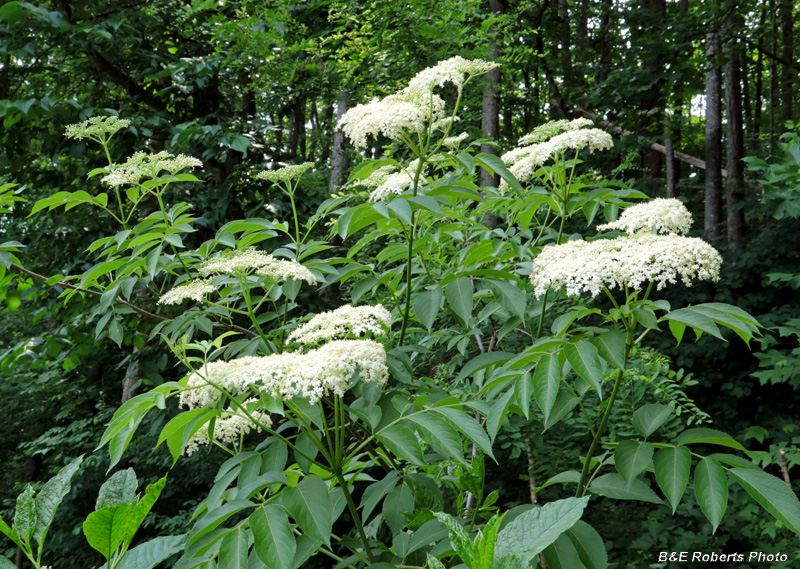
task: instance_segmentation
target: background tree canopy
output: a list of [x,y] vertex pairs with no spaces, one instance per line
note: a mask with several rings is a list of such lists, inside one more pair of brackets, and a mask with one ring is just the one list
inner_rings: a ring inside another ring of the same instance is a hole
[[[339,192],[362,157],[336,128],[336,120],[356,105],[392,93],[422,69],[455,55],[498,61],[501,66],[465,87],[459,128],[478,140],[481,152],[501,155],[545,120],[590,117],[615,137],[614,150],[587,159],[592,172],[656,197],[679,197],[702,220],[696,233],[711,241],[725,256],[721,283],[670,290],[663,296],[678,306],[708,302],[733,303],[754,315],[765,328],[763,337],[747,346],[732,334],[728,343],[686,337],[678,350],[663,336],[643,351],[640,376],[670,396],[693,421],[714,417],[713,427],[732,434],[747,448],[749,458],[796,489],[800,459],[796,391],[800,386],[799,252],[794,242],[800,216],[800,139],[794,126],[800,112],[796,82],[800,65],[795,48],[797,7],[791,0],[702,2],[698,0],[545,0],[275,1],[267,2],[208,0],[130,2],[53,0],[0,5],[0,184],[18,184],[10,191],[24,200],[0,211],[0,407],[0,510],[6,519],[26,481],[44,481],[75,456],[92,453],[119,403],[178,376],[174,359],[149,341],[156,320],[133,310],[107,311],[115,298],[85,290],[60,298],[70,287],[92,288],[84,282],[63,280],[91,268],[85,252],[94,241],[117,233],[110,221],[84,206],[30,212],[35,202],[63,191],[99,194],[100,181],[85,174],[108,163],[95,146],[63,136],[66,126],[96,116],[118,115],[132,122],[112,140],[116,160],[138,151],[182,153],[202,161],[201,184],[167,189],[164,199],[191,203],[194,228],[179,244],[189,250],[212,238],[225,223],[252,217],[289,222],[295,205],[301,218],[311,217],[320,203]],[[618,567],[642,567],[658,550],[793,550],[797,538],[777,521],[763,517],[742,489],[731,490],[731,511],[713,537],[697,505],[652,508],[609,500],[586,519],[602,534]],[[530,488],[575,462],[584,446],[560,426],[543,433],[511,420],[498,435],[495,452],[501,467],[487,461],[487,493],[496,489],[505,508],[531,502]],[[75,496],[63,504],[49,543],[58,569],[90,567],[98,559],[75,531],[89,512],[109,464],[105,453],[86,458]],[[224,456],[217,450],[187,458],[171,476],[144,534],[181,534]],[[121,463],[152,483],[170,468],[168,452],[152,449],[168,412],[149,417]],[[276,185],[256,180],[257,171],[313,161],[294,204]],[[318,294],[299,293],[309,313],[335,307],[359,294],[343,273]],[[134,291],[128,303],[162,318],[169,311]],[[370,139],[367,158],[398,151],[396,143]],[[484,170],[481,186],[498,186],[499,176]],[[545,502],[561,497],[556,487],[543,490],[538,499]],[[140,203],[143,215],[159,209],[153,198]],[[346,258],[349,248],[337,240],[334,253]],[[425,375],[450,358],[441,353]],[[576,222],[565,231],[577,234],[586,228]],[[0,551],[14,560],[16,548]]]

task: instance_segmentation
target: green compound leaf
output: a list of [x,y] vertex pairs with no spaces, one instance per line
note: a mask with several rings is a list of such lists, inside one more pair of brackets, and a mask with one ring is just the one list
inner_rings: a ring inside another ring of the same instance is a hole
[[533,377],[533,389],[535,401],[543,413],[545,424],[547,422],[551,412],[556,402],[560,386],[561,374],[562,369],[557,354],[547,354],[539,360],[536,366]]
[[152,539],[128,551],[119,564],[116,569],[153,569],[163,561],[184,549],[185,537],[183,534],[178,536],[163,536]]
[[573,527],[566,531],[564,535],[571,541],[583,565],[588,569],[606,569],[608,565],[608,559],[605,546],[601,537],[595,529],[586,522],[579,520]]
[[297,548],[296,541],[290,525],[287,513],[283,507],[272,504],[267,504],[256,509],[249,519],[255,542],[255,550],[259,559],[271,569],[292,569],[292,564]]
[[35,492],[29,483],[23,492],[17,497],[16,504],[16,508],[13,525],[14,529],[19,537],[27,543],[30,539],[37,527],[37,519],[36,506],[34,496]]
[[695,444],[700,443],[713,444],[732,448],[743,451],[746,450],[740,443],[725,433],[717,430],[706,428],[693,428],[685,431],[678,436],[675,442],[679,445]]
[[501,531],[497,537],[495,548],[495,559],[498,560],[509,554],[518,555],[527,563],[551,544],[562,534],[573,526],[580,518],[589,500],[588,496],[581,498],[569,498],[549,503],[540,508],[534,508],[521,514]]
[[322,479],[313,477],[305,477],[297,486],[285,488],[282,493],[282,502],[303,533],[323,543],[330,544],[330,539],[333,520],[331,516],[331,500],[327,485]]
[[247,532],[240,528],[235,528],[223,538],[219,551],[219,566],[226,569],[247,569],[248,565],[248,558],[249,542]]
[[723,468],[718,461],[712,458],[706,458],[699,461],[694,470],[694,489],[698,504],[712,525],[712,534],[716,531],[727,507],[728,495],[728,485],[726,476]]
[[415,317],[430,332],[440,310],[444,294],[443,289],[437,285],[434,289],[422,292],[415,295],[413,304]]
[[614,454],[617,471],[629,482],[634,479],[642,472],[652,464],[654,449],[653,444],[630,440],[626,440],[620,442],[616,449]]
[[687,447],[669,447],[660,449],[656,454],[653,461],[656,479],[660,487],[673,507],[673,515],[684,493],[688,483],[691,464],[691,454]]
[[412,430],[401,424],[394,424],[376,433],[376,438],[390,451],[397,457],[416,465],[420,466],[425,464],[421,444]]
[[635,500],[648,502],[658,504],[663,502],[648,485],[640,479],[635,479],[628,482],[620,475],[615,473],[611,473],[599,477],[594,480],[589,488],[592,493],[611,498],[623,500]]
[[569,343],[565,345],[563,350],[567,360],[579,376],[595,389],[601,399],[603,397],[601,384],[602,374],[602,369],[599,354],[597,348],[587,340],[582,340],[576,343]]
[[473,290],[472,281],[466,277],[460,277],[455,280],[447,284],[445,288],[445,294],[448,304],[451,308],[457,317],[461,320],[462,324],[466,326],[472,314],[473,300]]
[[737,468],[728,470],[729,475],[733,477],[747,492],[753,499],[778,520],[796,534],[800,534],[800,503],[796,495],[783,481],[760,470]]

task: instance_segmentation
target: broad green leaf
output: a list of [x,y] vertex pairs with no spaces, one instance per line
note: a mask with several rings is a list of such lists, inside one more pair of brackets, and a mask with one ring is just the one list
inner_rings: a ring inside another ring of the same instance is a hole
[[524,291],[510,282],[488,279],[482,279],[480,285],[489,288],[500,305],[507,310],[510,314],[518,316],[524,322],[526,314],[526,295]]
[[663,316],[661,320],[675,321],[686,325],[693,328],[699,338],[702,333],[706,332],[719,339],[724,340],[717,326],[712,319],[690,307],[686,308],[680,309],[671,312]]
[[388,209],[395,213],[395,215],[407,225],[412,225],[412,213],[411,208],[407,200],[403,198],[398,198],[391,201],[388,205]]
[[153,569],[163,561],[184,549],[185,535],[178,536],[169,536],[157,537],[146,542],[128,551],[116,568],[117,569]]
[[652,464],[654,449],[653,444],[631,440],[624,440],[619,443],[615,450],[614,457],[617,470],[623,477],[626,481],[630,482]]
[[574,396],[567,390],[561,390],[558,394],[549,416],[544,425],[543,431],[545,431],[553,426],[570,413],[578,404],[580,400],[579,398]]
[[182,413],[173,418],[163,429],[158,439],[157,446],[166,440],[168,446],[173,459],[173,464],[177,461],[186,444],[197,432],[222,411],[218,409],[196,408]]
[[[299,535],[296,539],[296,552],[292,562],[292,569],[298,569],[301,567],[307,562],[309,558],[317,552],[322,544],[321,542],[307,535]],[[253,569],[251,565],[249,569]]]
[[634,428],[645,438],[654,432],[667,421],[670,417],[674,415],[674,410],[671,406],[658,404],[648,404],[641,407],[634,412],[632,416],[632,423]]
[[433,515],[447,528],[451,544],[454,550],[465,564],[471,568],[478,566],[481,563],[476,554],[472,539],[462,525],[462,522],[450,515],[443,512],[437,512]]
[[166,475],[154,483],[147,486],[145,494],[133,507],[133,512],[128,530],[129,532],[126,537],[126,541],[130,542],[137,531],[146,518],[155,503],[158,499],[166,483],[167,476]]
[[636,321],[646,328],[658,330],[658,322],[654,311],[648,307],[637,307],[632,310],[632,313]]
[[522,193],[522,188],[519,182],[509,170],[503,161],[497,156],[485,153],[479,153],[474,157],[474,161],[488,170],[501,176],[512,189],[519,193]]
[[737,468],[732,468],[728,472],[747,492],[750,496],[766,510],[795,534],[800,534],[800,504],[795,494],[783,481],[760,470]]
[[327,485],[320,478],[312,477],[305,477],[297,486],[285,488],[282,493],[282,502],[288,513],[292,516],[303,533],[323,543],[330,544],[331,529],[333,521],[331,517],[331,501]]
[[569,343],[565,345],[563,349],[567,360],[579,376],[595,389],[601,399],[603,397],[601,384],[602,374],[602,368],[600,364],[598,350],[593,344],[586,340],[582,340],[576,343]]
[[219,566],[225,569],[247,569],[248,565],[248,551],[249,549],[248,536],[246,531],[238,527],[234,529],[223,538],[219,551]]
[[577,552],[583,565],[588,569],[606,569],[608,566],[608,559],[605,546],[601,537],[595,529],[586,522],[579,520],[573,527],[566,531],[564,535],[571,541]]
[[136,493],[138,482],[133,467],[116,473],[101,486],[96,503],[95,509],[98,510],[111,506],[117,506],[125,503],[130,504],[134,504],[136,500]]
[[745,448],[737,441],[725,433],[717,430],[706,428],[693,428],[682,432],[677,438],[675,443],[679,445],[695,444],[700,443],[713,444],[733,448],[738,450],[745,451]]
[[384,499],[382,509],[383,518],[394,535],[402,531],[406,522],[405,512],[413,512],[414,508],[414,497],[409,485],[402,483],[393,488]]
[[688,485],[691,463],[691,454],[688,448],[680,446],[662,448],[655,455],[653,461],[656,479],[659,486],[673,507],[673,515]]
[[415,295],[413,303],[415,316],[419,322],[425,326],[428,331],[431,331],[434,323],[439,312],[444,294],[442,288],[437,285],[434,289],[421,292]]
[[61,469],[56,476],[50,479],[38,493],[35,498],[36,510],[36,528],[34,537],[41,546],[58,507],[66,495],[70,491],[72,478],[79,468],[83,459],[82,455]]
[[626,337],[622,332],[617,329],[612,329],[600,335],[590,339],[591,343],[596,347],[600,356],[610,364],[620,369],[625,369],[625,363]]
[[456,379],[456,383],[471,376],[478,371],[485,369],[490,366],[497,364],[503,363],[512,358],[514,354],[506,352],[493,352],[481,353],[469,361],[462,369]]
[[292,569],[292,564],[297,548],[295,538],[291,528],[286,510],[280,506],[273,504],[268,504],[259,507],[250,517],[249,521],[254,537],[256,555],[271,569]]
[[623,500],[635,500],[659,504],[663,503],[649,486],[639,478],[628,482],[620,475],[615,473],[611,473],[596,478],[588,489],[593,493],[611,498]]
[[433,519],[426,522],[414,532],[410,540],[406,555],[408,555],[428,545],[439,542],[443,539],[448,536],[448,529],[437,519]]
[[449,458],[453,458],[463,462],[463,443],[458,433],[452,425],[446,420],[430,411],[425,412],[416,413],[409,416],[408,420],[416,424],[424,440],[434,448],[439,453]]
[[88,516],[83,524],[83,532],[90,546],[99,552],[108,560],[122,544],[128,531],[128,526],[132,516],[132,507],[129,503],[116,506],[111,506],[93,512]]
[[501,531],[497,537],[495,548],[495,559],[500,560],[506,555],[511,554],[520,555],[524,562],[528,562],[556,540],[559,536],[572,527],[580,518],[588,502],[588,497],[581,498],[567,498],[546,504],[542,507],[536,507],[521,514]]
[[567,536],[562,534],[557,539],[554,543],[550,545],[542,552],[549,569],[585,569],[577,550],[572,542]]
[[399,472],[392,470],[382,479],[369,485],[364,492],[359,507],[362,508],[362,521],[366,524],[371,513],[380,501],[396,484],[399,478]]
[[471,280],[466,277],[459,277],[445,286],[445,294],[448,304],[459,319],[461,320],[462,324],[466,326],[472,314],[473,300],[473,288]]
[[3,556],[0,556],[0,569],[18,569],[17,565],[9,560],[9,559]]
[[36,505],[34,496],[35,492],[29,483],[23,492],[17,498],[13,527],[19,537],[28,544],[37,527],[37,518]]
[[440,413],[452,422],[456,428],[477,445],[482,452],[494,459],[492,448],[492,444],[488,436],[476,418],[456,409],[448,407],[435,407],[435,412]]
[[18,547],[22,548],[22,542],[17,534],[15,530],[8,526],[6,522],[0,516],[0,531],[15,543]]
[[557,399],[559,392],[561,377],[561,367],[557,354],[546,354],[537,363],[533,377],[533,388],[535,401],[543,413],[545,425],[546,424],[553,409]]
[[248,500],[232,500],[217,508],[206,513],[195,525],[189,534],[187,540],[187,546],[191,546],[195,542],[215,529],[234,515],[244,510],[255,506],[256,505]]
[[728,482],[723,468],[716,459],[706,458],[699,461],[694,469],[694,489],[697,501],[712,526],[712,534],[716,531],[727,507],[728,495]]
[[413,431],[404,425],[400,424],[394,424],[376,433],[376,436],[386,448],[399,458],[420,466],[425,464],[421,445]]

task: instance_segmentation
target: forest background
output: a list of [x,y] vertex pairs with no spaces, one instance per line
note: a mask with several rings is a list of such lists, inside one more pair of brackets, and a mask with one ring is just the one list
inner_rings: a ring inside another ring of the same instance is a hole
[[[795,19],[799,10],[791,0],[751,2],[546,0],[540,2],[451,0],[395,2],[237,2],[211,1],[91,2],[52,1],[0,5],[0,116],[3,120],[0,182],[15,183],[28,204],[0,214],[0,239],[23,242],[25,272],[4,270],[0,326],[0,507],[6,518],[25,482],[46,480],[72,457],[89,454],[72,498],[65,503],[48,541],[60,569],[91,566],[94,555],[76,528],[90,510],[109,463],[105,453],[91,454],[114,411],[133,395],[175,377],[174,363],[137,331],[136,319],[111,323],[97,335],[96,298],[88,294],[65,303],[38,276],[77,274],[86,269],[82,251],[108,229],[104,220],[81,208],[30,216],[30,204],[61,190],[93,190],[84,173],[104,160],[90,146],[63,136],[65,126],[98,114],[117,113],[134,124],[117,141],[124,155],[143,148],[187,153],[204,161],[204,184],[188,197],[205,230],[195,237],[199,243],[227,222],[254,214],[288,220],[290,207],[284,195],[255,181],[252,174],[266,167],[314,161],[298,200],[301,217],[340,188],[361,158],[335,127],[336,119],[356,104],[394,91],[419,70],[455,55],[500,61],[502,66],[465,90],[461,128],[484,142],[480,151],[502,154],[536,126],[555,118],[595,117],[615,136],[615,148],[591,167],[654,197],[679,197],[698,218],[698,232],[724,253],[721,284],[673,291],[684,305],[705,301],[728,302],[749,311],[766,327],[762,340],[747,347],[740,340],[654,345],[664,356],[652,378],[675,390],[690,416],[713,415],[715,428],[731,433],[748,448],[750,458],[773,475],[799,478],[800,450],[797,417],[800,257],[796,242],[800,212],[800,149],[794,123],[799,114]],[[609,501],[602,516],[590,519],[622,566],[638,567],[660,550],[794,548],[796,539],[739,492],[732,493],[730,513],[712,539],[697,506],[682,504],[674,517],[668,508]],[[545,436],[515,431],[512,423],[498,437],[499,468],[488,463],[490,485],[506,508],[531,501],[530,485],[560,471],[583,448],[556,428]],[[181,532],[201,494],[211,482],[220,456],[187,458],[173,475],[146,530],[155,535]],[[171,463],[165,448],[151,453],[159,424],[156,420],[130,448],[123,462],[149,481],[162,475]],[[314,311],[337,306],[352,292],[333,281],[327,293],[303,299]],[[544,490],[539,501],[558,498],[557,490]],[[483,185],[497,183],[487,172]]]

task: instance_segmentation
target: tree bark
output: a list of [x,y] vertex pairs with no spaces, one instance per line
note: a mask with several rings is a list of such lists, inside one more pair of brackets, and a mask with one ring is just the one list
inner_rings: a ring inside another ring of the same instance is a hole
[[[776,126],[775,122],[776,118],[776,108],[778,93],[777,64],[774,58],[770,58],[769,74],[770,78],[770,102],[769,106],[770,110],[769,117],[769,146],[770,152],[774,152],[776,137]],[[775,0],[770,0],[769,8],[770,12],[772,32],[772,44],[771,46],[773,53],[777,53],[778,24],[777,21],[777,8]]]
[[722,154],[721,143],[722,135],[721,112],[721,73],[719,68],[718,59],[720,48],[720,40],[717,33],[712,32],[707,35],[705,134],[705,160],[706,164],[705,179],[705,199],[704,228],[712,235],[717,235],[722,219],[722,183],[721,170]]
[[[333,146],[332,150],[331,171],[329,182],[329,194],[334,196],[344,176],[345,170],[347,166],[347,157],[344,146],[345,136],[343,132],[334,126]],[[337,126],[339,121],[347,110],[347,94],[343,87],[339,94],[336,107],[336,120]]]
[[594,80],[595,84],[599,85],[605,82],[608,74],[608,68],[611,51],[611,47],[609,39],[610,33],[610,20],[614,5],[612,0],[602,0],[599,29],[596,42],[598,55],[598,63],[595,69]]
[[793,0],[781,0],[780,9],[782,44],[782,57],[786,63],[782,67],[781,87],[782,109],[781,118],[783,122],[792,120],[793,116],[793,82],[795,74],[792,68],[794,40],[793,39],[793,10],[794,4]]
[[[484,137],[495,141],[499,135],[499,98],[500,76],[499,68],[495,68],[486,74],[486,81],[483,93],[483,100],[481,126]],[[495,26],[490,26],[489,33],[491,40],[489,55],[489,60],[497,60],[500,56],[500,43],[502,39]],[[497,186],[499,182],[499,176],[490,174],[487,170],[481,169],[481,186]],[[496,16],[504,12],[505,7],[500,0],[489,0],[491,15]],[[497,155],[496,149],[489,144],[481,144],[481,151],[488,154]]]
[[727,46],[728,56],[725,69],[725,90],[727,125],[726,168],[728,174],[726,184],[727,233],[729,248],[733,250],[741,250],[744,244],[745,226],[744,212],[740,205],[743,199],[744,170],[742,161],[744,154],[742,108],[742,99],[739,56],[736,50],[735,42],[730,42]]
[[[644,117],[641,130],[650,137],[656,136],[663,127],[663,102],[662,86],[664,82],[662,70],[664,65],[664,59],[659,47],[660,40],[654,40],[653,31],[663,29],[666,16],[666,0],[642,0],[642,8],[647,26],[641,29],[638,39],[646,55],[643,67],[659,75],[659,79],[652,82],[650,88],[644,93],[640,103],[640,110],[642,117]],[[642,154],[643,166],[647,175],[655,177],[660,176],[662,163],[661,154],[648,149]]]
[[[754,143],[758,144],[760,136],[761,128],[763,88],[763,55],[762,51],[763,47],[763,34],[759,34],[759,38],[757,44],[757,56],[754,73],[755,81],[755,90],[754,97],[755,105],[753,111],[753,137]],[[763,30],[766,23],[767,11],[764,7],[761,14],[761,20],[760,29]]]

